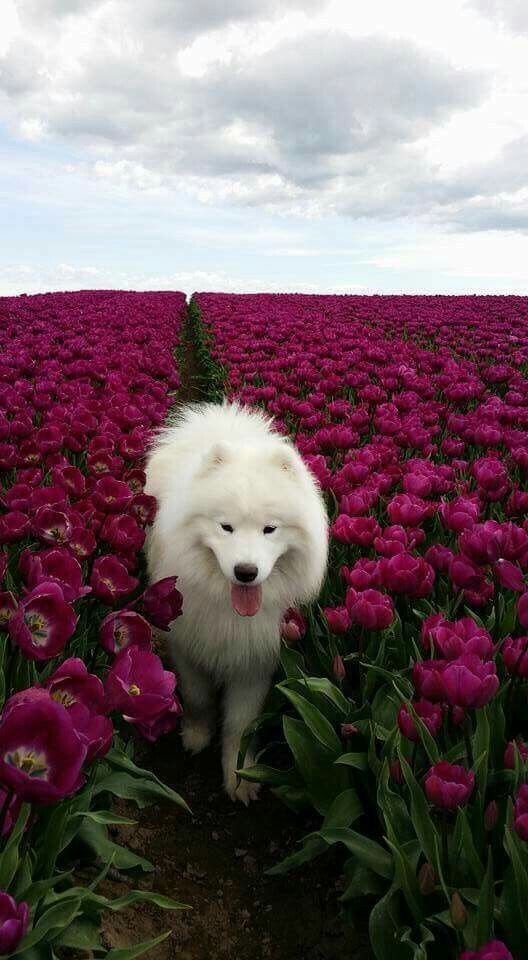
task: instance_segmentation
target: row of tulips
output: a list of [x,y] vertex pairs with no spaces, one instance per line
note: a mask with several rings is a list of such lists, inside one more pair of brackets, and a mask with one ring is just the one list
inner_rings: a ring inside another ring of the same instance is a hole
[[[101,940],[100,915],[106,908],[117,910],[144,898],[170,910],[181,906],[165,897],[142,889],[111,900],[97,890],[110,869],[153,870],[152,864],[113,841],[109,830],[126,821],[111,810],[112,796],[144,804],[168,800],[183,804],[182,798],[133,762],[135,738],[153,740],[176,725],[181,711],[174,674],[165,670],[153,649],[153,627],[163,630],[182,612],[174,577],[146,588],[141,550],[156,503],[143,492],[142,460],[151,432],[162,424],[179,384],[173,353],[185,307],[184,295],[86,292],[0,299],[0,924],[0,954],[28,960],[53,960],[65,951],[124,960],[148,950],[152,943],[108,951]],[[92,870],[91,883],[79,885],[72,868],[79,863]]]
[[288,614],[283,625],[282,674],[258,723],[264,748],[255,767],[241,775],[269,784],[292,809],[314,808],[322,817],[321,827],[271,872],[284,874],[339,844],[347,853],[342,881],[343,906],[353,920],[363,897],[370,898],[370,939],[377,960],[459,960],[521,960],[526,956],[528,875],[528,592],[526,577],[528,570],[528,300],[514,297],[343,297],[198,294],[190,305],[205,374],[217,390],[272,413],[277,429],[292,436],[326,494],[332,522],[330,568],[319,607]]

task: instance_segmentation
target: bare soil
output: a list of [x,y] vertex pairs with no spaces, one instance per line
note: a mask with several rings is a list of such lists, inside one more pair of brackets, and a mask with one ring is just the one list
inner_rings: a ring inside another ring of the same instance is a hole
[[[269,792],[263,792],[258,801],[247,809],[230,801],[222,791],[217,747],[191,759],[183,752],[177,733],[158,744],[143,762],[183,795],[192,810],[192,816],[174,805],[149,808],[142,812],[137,826],[120,829],[120,840],[155,863],[156,871],[138,884],[161,892],[191,906],[192,910],[170,913],[149,905],[136,906],[121,914],[106,916],[105,936],[108,946],[123,946],[152,937],[167,929],[172,929],[171,937],[148,955],[154,960],[210,960],[362,960],[372,957],[365,929],[358,931],[340,917],[338,898],[342,881],[338,856],[331,853],[287,877],[267,877],[264,871],[285,856],[316,823],[293,814]],[[111,880],[108,892],[117,895],[125,891],[128,881]]]

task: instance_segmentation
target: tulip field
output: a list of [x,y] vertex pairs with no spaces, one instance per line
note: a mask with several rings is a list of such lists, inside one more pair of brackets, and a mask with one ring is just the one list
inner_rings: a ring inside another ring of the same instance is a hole
[[[0,656],[2,664],[0,687],[0,955],[32,960],[87,956],[124,960],[145,953],[153,943],[107,952],[100,938],[100,915],[146,899],[172,911],[181,905],[148,890],[133,890],[119,899],[105,897],[99,889],[109,870],[152,870],[154,866],[113,841],[110,829],[127,821],[112,811],[113,797],[134,801],[139,807],[162,800],[186,805],[179,796],[133,762],[134,736],[152,741],[177,725],[181,709],[174,676],[152,650],[152,626],[164,630],[182,609],[174,578],[145,588],[142,547],[156,504],[143,490],[142,458],[151,431],[163,423],[179,384],[173,353],[185,305],[183,294],[129,294],[103,291],[0,299],[0,545]],[[71,869],[80,860],[94,866],[90,881],[81,886]]]
[[[166,632],[185,606],[175,576],[147,586],[143,546],[157,503],[144,493],[144,455],[154,431],[163,424],[180,390],[179,348],[184,337],[194,357],[196,395],[213,400],[234,399],[272,414],[277,430],[291,436],[324,491],[331,520],[330,564],[321,597],[310,609],[284,611],[280,668],[267,704],[243,743],[257,736],[257,763],[240,774],[264,785],[299,818],[317,824],[285,858],[278,850],[270,875],[283,876],[323,857],[336,862],[336,893],[348,922],[367,925],[374,960],[525,960],[528,956],[528,428],[528,297],[352,296],[195,294],[188,306],[183,293],[84,292],[0,298],[0,956],[28,960],[131,960],[155,949],[168,933],[129,947],[108,947],[101,932],[101,917],[143,900],[171,914],[185,906],[137,879],[157,866],[118,842],[120,827],[132,824],[118,805],[177,804],[188,817],[185,800],[138,760],[138,746],[177,733],[182,712],[177,678],[158,655],[157,631]],[[131,878],[126,894],[112,897],[104,883],[114,870]]]
[[299,813],[311,807],[320,817],[320,828],[270,871],[282,875],[339,847],[344,860],[343,907],[352,921],[368,909],[370,941],[376,960],[520,960],[528,956],[528,710],[528,300],[518,297],[394,297],[198,294],[190,304],[191,325],[210,398],[231,397],[272,413],[277,429],[292,436],[326,494],[332,522],[330,567],[320,603],[310,610],[286,612],[281,674],[257,727],[262,746],[257,765],[241,775],[269,785],[283,802]]

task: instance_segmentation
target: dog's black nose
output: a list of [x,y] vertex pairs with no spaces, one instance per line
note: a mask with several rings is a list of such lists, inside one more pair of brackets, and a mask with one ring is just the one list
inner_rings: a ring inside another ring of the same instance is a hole
[[249,583],[255,580],[258,574],[258,567],[251,564],[237,564],[234,568],[234,573],[237,580],[242,583]]

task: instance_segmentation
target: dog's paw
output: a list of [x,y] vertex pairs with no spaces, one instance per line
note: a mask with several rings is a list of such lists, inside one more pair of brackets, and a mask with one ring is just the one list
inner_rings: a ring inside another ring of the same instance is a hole
[[260,788],[260,784],[244,780],[240,780],[234,773],[225,784],[226,791],[233,802],[241,802],[247,807],[251,801],[257,800]]
[[211,740],[211,731],[207,725],[188,721],[184,721],[181,737],[184,749],[194,754],[198,753],[208,746]]

